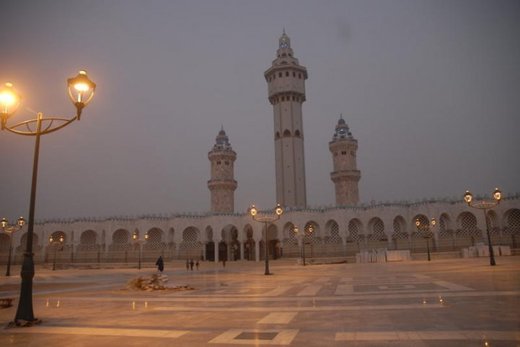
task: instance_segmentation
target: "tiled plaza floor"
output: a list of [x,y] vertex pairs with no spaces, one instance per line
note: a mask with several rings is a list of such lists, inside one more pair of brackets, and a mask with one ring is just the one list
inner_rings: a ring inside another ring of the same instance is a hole
[[[487,258],[440,260],[377,264],[344,264],[301,266],[294,259],[270,261],[271,276],[264,276],[264,263],[246,262],[227,262],[224,269],[221,264],[203,262],[199,271],[186,271],[183,262],[165,263],[165,272],[172,285],[189,285],[195,289],[183,291],[139,292],[126,289],[126,283],[138,275],[148,275],[155,272],[155,268],[131,269],[72,269],[52,271],[41,267],[36,268],[33,299],[35,316],[43,321],[41,325],[28,328],[0,329],[0,346],[160,346],[249,346],[270,345],[311,346],[520,346],[520,257],[497,257],[497,266],[491,268]],[[18,297],[20,278],[16,276],[0,277],[0,297]],[[14,307],[0,309],[0,324],[5,327],[15,314],[17,299]],[[17,275],[19,268],[11,272]]]

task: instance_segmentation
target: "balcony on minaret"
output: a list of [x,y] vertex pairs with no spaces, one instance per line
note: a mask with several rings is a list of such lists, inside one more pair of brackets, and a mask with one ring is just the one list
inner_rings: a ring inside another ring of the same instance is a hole
[[305,101],[305,81],[308,77],[306,68],[300,65],[297,59],[293,55],[293,51],[290,45],[290,40],[285,31],[279,40],[279,47],[277,51],[277,57],[273,60],[272,65],[269,69],[265,71],[264,76],[268,84],[268,95],[272,104],[274,104],[274,98],[277,94],[284,93],[292,94],[300,97],[301,102]]

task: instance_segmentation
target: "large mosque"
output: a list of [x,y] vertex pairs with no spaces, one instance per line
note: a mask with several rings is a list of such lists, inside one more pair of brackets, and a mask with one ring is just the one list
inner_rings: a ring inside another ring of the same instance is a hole
[[[496,208],[480,214],[462,201],[432,200],[414,203],[359,204],[358,183],[362,175],[355,162],[358,144],[345,120],[340,117],[333,130],[329,145],[332,160],[331,179],[334,185],[336,206],[324,209],[307,208],[304,145],[305,136],[302,115],[302,103],[306,101],[305,86],[307,70],[294,55],[289,36],[284,32],[280,38],[276,57],[264,74],[268,87],[268,101],[273,106],[276,185],[276,199],[286,210],[279,220],[269,224],[267,232],[263,232],[263,223],[255,222],[248,213],[234,214],[234,193],[238,185],[234,175],[234,164],[237,156],[224,129],[219,130],[214,146],[208,153],[210,164],[210,178],[208,182],[211,212],[201,215],[145,216],[134,218],[79,219],[75,220],[42,221],[35,225],[33,244],[36,262],[47,262],[53,258],[56,244],[51,245],[48,239],[63,240],[56,253],[59,263],[134,262],[141,254],[145,261],[155,260],[160,254],[167,260],[197,258],[211,261],[228,260],[263,261],[266,248],[271,258],[300,257],[302,251],[311,258],[352,257],[361,251],[374,249],[407,250],[417,254],[426,252],[425,236],[430,235],[433,253],[456,255],[464,248],[486,242],[486,228],[490,230],[493,244],[520,248],[520,196],[505,197]],[[26,227],[13,235],[14,260],[21,263],[26,241]],[[0,262],[6,263],[11,235],[0,232]],[[437,222],[428,235],[416,228],[416,221],[426,225],[433,217]]]

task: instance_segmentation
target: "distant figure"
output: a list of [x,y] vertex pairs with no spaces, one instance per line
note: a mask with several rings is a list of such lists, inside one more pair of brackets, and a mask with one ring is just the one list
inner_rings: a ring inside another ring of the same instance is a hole
[[159,257],[156,262],[155,264],[160,272],[163,272],[164,268],[164,262],[161,255],[160,257],[159,255]]
[[189,271],[189,268],[190,264],[188,258],[186,261],[186,270]]
[[226,259],[224,258],[222,261],[223,267],[225,268],[226,263]]
[[199,261],[197,260],[195,264],[196,266],[197,272],[199,269]]
[[193,271],[194,262],[193,259],[191,259],[189,264],[190,266],[191,271]]

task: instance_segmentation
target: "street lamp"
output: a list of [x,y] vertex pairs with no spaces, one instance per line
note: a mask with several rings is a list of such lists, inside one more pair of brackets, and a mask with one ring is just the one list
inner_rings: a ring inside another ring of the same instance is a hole
[[282,207],[278,203],[274,210],[274,214],[269,215],[265,215],[259,216],[257,208],[253,205],[249,206],[248,212],[251,216],[253,220],[264,223],[265,231],[265,242],[264,246],[265,250],[265,271],[264,275],[270,275],[269,266],[269,260],[268,237],[268,225],[273,222],[279,219],[284,212]]
[[429,241],[433,234],[430,229],[430,228],[434,228],[436,226],[436,222],[435,218],[431,218],[431,220],[424,223],[425,222],[420,220],[422,219],[417,218],[415,222],[415,223],[417,230],[423,233],[423,237],[426,239],[427,251],[427,257],[428,261],[431,261],[431,258],[429,245]]
[[[306,241],[305,242],[305,237],[307,233],[310,234],[314,231],[313,226],[311,223],[307,228],[307,230],[304,229],[303,233],[300,235],[298,227],[295,226],[294,228],[294,232],[295,234],[300,236],[301,240],[301,248],[302,262],[303,266],[306,266],[305,247]],[[311,256],[312,258],[312,253]]]
[[502,198],[502,192],[496,187],[492,195],[494,200],[489,200],[473,201],[473,196],[470,191],[466,190],[466,192],[464,195],[464,200],[469,207],[475,208],[483,210],[485,219],[486,229],[488,242],[490,262],[491,267],[496,265],[489,229],[489,223],[488,219],[487,210],[496,207],[500,202]]
[[40,136],[52,133],[65,127],[76,120],[79,120],[83,109],[92,100],[96,86],[87,76],[86,72],[82,70],[74,77],[67,80],[69,97],[76,108],[76,114],[73,118],[51,117],[43,118],[43,113],[38,112],[36,118],[20,122],[10,126],[7,124],[9,119],[16,111],[20,104],[21,97],[16,92],[11,83],[6,83],[4,88],[0,90],[0,128],[15,134],[35,137],[35,143],[32,176],[26,248],[24,254],[24,259],[22,264],[21,275],[22,280],[21,285],[19,302],[14,321],[14,325],[30,325],[40,323],[40,320],[36,319],[33,314],[32,291],[33,278],[35,273],[33,248],[34,222],[37,180],[40,140]]
[[52,236],[49,237],[49,243],[54,249],[54,254],[53,265],[52,269],[54,272],[56,267],[56,263],[57,253],[58,249],[61,250],[63,249],[64,237],[63,235],[59,235],[60,236],[55,238]]
[[[305,229],[304,231],[304,242],[305,240],[305,236],[308,235],[312,235],[314,228],[313,224],[309,224],[309,225],[305,233]],[[309,243],[311,246],[311,259],[313,256],[313,249],[312,242],[309,242]],[[303,245],[304,247],[304,251],[305,249],[305,243],[306,245],[305,241]]]
[[[138,257],[138,268],[140,271],[141,267],[141,245],[144,241],[139,239],[139,235],[137,231],[135,231],[132,236],[133,241],[137,244],[139,248]],[[144,237],[145,237],[145,240],[148,240],[148,234],[146,233]]]
[[24,218],[23,217],[19,217],[16,224],[12,224],[11,226],[6,218],[2,218],[1,222],[0,220],[0,225],[5,233],[9,234],[9,247],[8,260],[7,265],[6,276],[10,276],[11,257],[12,255],[12,237],[13,233],[19,230],[24,226],[26,222]]

